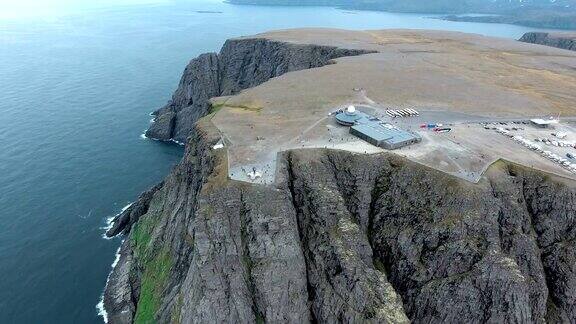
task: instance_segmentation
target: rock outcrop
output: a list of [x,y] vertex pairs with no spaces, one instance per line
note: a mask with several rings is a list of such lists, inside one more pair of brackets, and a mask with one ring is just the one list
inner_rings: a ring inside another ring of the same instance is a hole
[[235,94],[242,90],[258,85],[270,79],[289,72],[323,66],[340,57],[360,55],[370,51],[337,48],[329,46],[303,45],[276,41],[263,38],[244,38],[229,40],[225,43],[219,54],[213,53],[203,54],[191,61],[186,68],[176,91],[168,104],[154,112],[155,120],[146,133],[147,137],[163,140],[174,140],[183,144],[191,133],[194,123],[201,117],[207,114],[209,110],[209,99],[215,97]]
[[558,33],[559,34],[540,32],[530,32],[525,34],[518,40],[523,42],[544,45],[569,50],[576,51],[576,34]]
[[390,154],[365,155],[326,149],[287,150],[280,157],[276,184],[268,187],[229,180],[226,148],[213,149],[222,136],[206,116],[210,96],[231,94],[291,70],[324,65],[333,57],[358,52],[250,39],[228,42],[220,55],[204,54],[189,65],[172,102],[157,113],[156,131],[179,141],[188,136],[184,158],[165,181],[142,195],[139,200],[118,217],[109,234],[124,233],[119,261],[111,274],[105,291],[104,304],[110,323],[197,323],[236,322],[249,323],[370,322],[387,323],[428,322],[507,322],[513,323],[576,322],[576,183],[507,162],[497,162],[476,185]]
[[106,237],[113,237],[122,233],[127,234],[132,226],[137,222],[140,217],[148,212],[150,203],[155,193],[163,186],[163,181],[140,195],[137,201],[124,210],[112,220],[112,225],[106,233]]

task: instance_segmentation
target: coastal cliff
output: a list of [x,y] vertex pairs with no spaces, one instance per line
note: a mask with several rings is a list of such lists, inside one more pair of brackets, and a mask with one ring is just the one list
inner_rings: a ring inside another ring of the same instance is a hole
[[550,46],[573,51],[576,51],[576,34],[554,34],[542,32],[530,32],[525,34],[518,40],[523,42],[543,45]]
[[279,76],[288,72],[324,66],[339,57],[360,55],[370,52],[363,50],[344,49],[330,46],[302,45],[275,41],[261,38],[227,40],[219,54],[213,53],[202,54],[189,63],[184,72],[178,87],[170,101],[165,106],[154,112],[155,120],[146,133],[147,137],[162,140],[174,140],[183,144],[191,132],[194,124],[197,120],[208,113],[210,98],[235,94],[242,90],[256,86],[272,78]]
[[401,322],[416,321],[567,322],[576,319],[574,304],[576,217],[576,191],[573,187],[534,171],[503,162],[494,166],[480,184],[472,184],[390,155],[368,156],[329,150],[298,150],[285,153],[282,158],[279,184],[275,187],[256,186],[227,180],[225,151],[210,151],[210,147],[219,137],[199,124],[196,136],[191,137],[184,160],[155,193],[147,211],[133,226],[121,249],[121,256],[107,287],[105,301],[111,323],[145,322],[151,319],[176,323],[233,321],[248,322],[326,322],[345,321]]
[[171,103],[157,112],[157,120],[149,132],[182,141],[187,137],[184,158],[163,182],[150,190],[116,219],[109,235],[126,234],[121,247],[119,261],[110,276],[103,299],[110,323],[279,322],[521,322],[571,322],[576,321],[576,188],[573,182],[504,161],[495,163],[476,185],[391,154],[366,155],[327,149],[302,149],[286,151],[279,156],[276,183],[270,187],[229,180],[227,149],[212,149],[222,137],[210,117],[209,96],[232,94],[289,71],[321,66],[339,55],[358,55],[359,51],[284,43],[266,40],[248,39],[227,42],[220,54],[206,54],[191,62]]

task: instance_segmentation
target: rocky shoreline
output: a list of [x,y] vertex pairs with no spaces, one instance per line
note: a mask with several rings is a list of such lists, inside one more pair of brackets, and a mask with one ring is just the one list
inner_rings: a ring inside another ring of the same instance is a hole
[[360,51],[313,45],[299,45],[255,38],[228,41],[220,54],[204,54],[190,63],[171,102],[157,112],[157,118],[148,135],[160,139],[186,141],[185,157],[164,181],[150,190],[116,219],[108,235],[125,234],[118,263],[111,274],[105,290],[104,303],[110,323],[273,322],[529,322],[573,322],[576,318],[576,189],[574,183],[504,161],[494,164],[476,185],[390,154],[366,155],[326,149],[291,150],[279,156],[279,170],[275,186],[250,185],[228,179],[227,149],[212,149],[221,136],[210,120],[210,97],[232,94],[290,71],[323,66],[336,57],[364,54]]

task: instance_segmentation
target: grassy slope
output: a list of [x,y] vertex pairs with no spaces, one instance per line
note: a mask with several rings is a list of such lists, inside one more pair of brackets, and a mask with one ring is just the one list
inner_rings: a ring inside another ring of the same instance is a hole
[[144,271],[141,279],[140,294],[138,301],[135,319],[135,323],[155,323],[155,315],[160,305],[162,293],[170,273],[172,266],[172,258],[167,248],[153,244],[152,239],[152,233],[161,218],[162,204],[162,191],[159,191],[155,196],[151,202],[150,208],[147,214],[143,216],[135,226],[131,235],[131,241],[138,265]]

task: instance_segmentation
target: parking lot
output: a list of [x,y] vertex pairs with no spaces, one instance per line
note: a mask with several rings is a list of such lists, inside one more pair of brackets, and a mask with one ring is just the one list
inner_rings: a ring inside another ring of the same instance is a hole
[[509,138],[517,144],[540,155],[541,157],[549,160],[569,171],[576,174],[576,159],[573,158],[576,154],[576,129],[575,124],[567,123],[560,123],[551,128],[539,128],[527,123],[514,122],[510,123],[495,123],[485,124],[484,128],[488,130],[492,130],[504,136]]
[[[489,166],[499,159],[503,159],[547,172],[570,178],[576,178],[576,160],[571,156],[576,156],[574,145],[576,141],[576,123],[573,118],[561,118],[559,123],[549,128],[538,128],[531,123],[529,118],[492,118],[461,113],[419,110],[418,116],[389,118],[390,122],[401,127],[417,132],[423,139],[422,143],[395,151],[396,153],[433,168],[474,182],[478,181]],[[434,125],[440,127],[428,127],[428,125]]]

